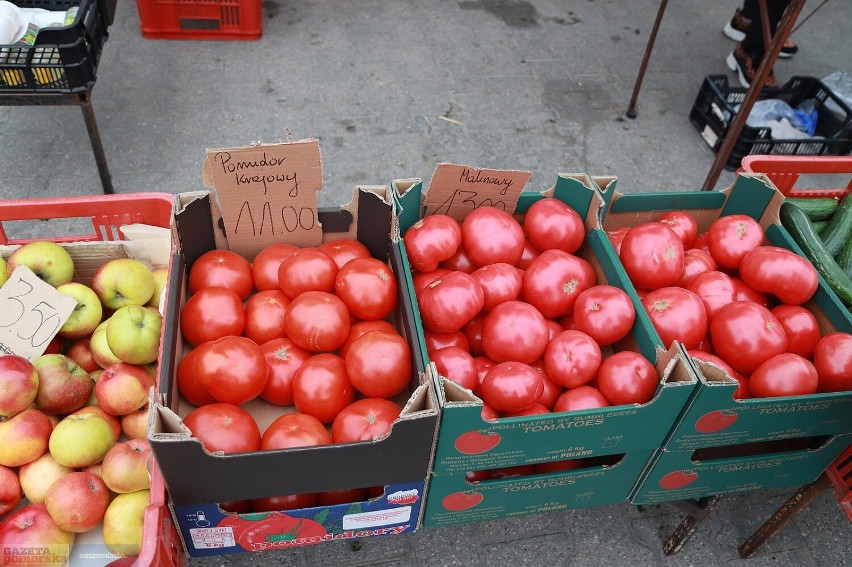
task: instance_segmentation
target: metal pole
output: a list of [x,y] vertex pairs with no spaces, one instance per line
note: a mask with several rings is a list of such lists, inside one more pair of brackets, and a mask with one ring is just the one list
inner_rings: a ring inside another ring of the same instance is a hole
[[82,111],[84,118],[102,185],[104,194],[113,194],[114,190],[105,154],[91,102],[88,92],[79,95],[79,105]]
[[644,76],[655,42],[658,30],[666,8],[668,0],[661,0],[657,15],[650,35],[635,83],[632,95],[626,113],[627,117],[633,119],[637,117],[636,106],[639,93]]

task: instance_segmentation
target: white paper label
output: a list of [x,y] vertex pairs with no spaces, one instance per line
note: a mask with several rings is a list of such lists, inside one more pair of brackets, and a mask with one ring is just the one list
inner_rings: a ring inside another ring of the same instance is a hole
[[350,514],[343,517],[343,526],[344,530],[352,530],[409,522],[411,515],[411,506],[406,506],[398,508]]
[[718,137],[708,124],[702,131],[701,134],[702,137],[708,145],[712,148],[714,147],[718,139]]
[[226,527],[200,528],[189,528],[193,546],[196,549],[203,549],[233,547],[236,545],[232,527],[228,526]]

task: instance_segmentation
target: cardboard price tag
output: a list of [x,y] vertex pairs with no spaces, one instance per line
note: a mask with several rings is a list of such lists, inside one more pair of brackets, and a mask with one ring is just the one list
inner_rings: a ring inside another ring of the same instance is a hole
[[531,172],[512,170],[502,170],[484,169],[454,164],[442,163],[437,165],[425,196],[426,214],[446,214],[459,221],[463,220],[469,212],[482,206],[491,206],[499,208],[510,213],[514,211],[519,196],[531,176]]
[[0,354],[16,354],[32,361],[43,354],[49,343],[69,317],[78,303],[74,299],[59,292],[49,284],[40,279],[26,266],[21,265],[17,267],[11,276],[0,290]]
[[322,168],[318,140],[305,140],[291,143],[265,144],[229,149],[208,150],[203,167],[203,183],[216,189],[230,249],[252,261],[258,252],[273,242],[284,242],[300,246],[318,246],[322,241],[322,230],[318,220],[316,192],[322,189]]

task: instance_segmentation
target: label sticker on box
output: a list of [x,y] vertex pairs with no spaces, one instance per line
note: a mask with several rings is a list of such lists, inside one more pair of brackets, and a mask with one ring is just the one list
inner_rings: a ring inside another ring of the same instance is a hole
[[428,188],[425,201],[427,214],[446,214],[461,222],[469,212],[483,206],[493,206],[510,213],[515,210],[519,196],[531,176],[531,171],[485,169],[455,164],[439,163],[436,168]]
[[201,528],[190,528],[189,530],[191,537],[194,549],[203,549],[233,547],[237,545],[234,535],[232,527],[229,526],[225,527]]
[[381,510],[344,515],[343,520],[343,530],[351,530],[379,526],[403,523],[410,521],[412,508],[408,506],[398,508]]

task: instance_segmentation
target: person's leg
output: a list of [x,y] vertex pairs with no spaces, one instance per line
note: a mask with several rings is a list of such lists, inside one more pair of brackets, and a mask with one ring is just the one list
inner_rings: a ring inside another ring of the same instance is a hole
[[[752,38],[750,41],[762,43],[763,35],[761,25],[759,0],[744,0],[743,4],[741,9],[736,10],[734,17],[724,26],[723,33],[732,40],[740,42],[745,40],[747,34],[752,27],[756,28],[757,38]],[[767,8],[770,27],[773,34],[790,0],[767,0]],[[798,46],[789,39],[782,48],[779,57],[785,58],[792,57],[798,50]],[[752,52],[756,48],[761,54],[764,48],[748,46]]]

